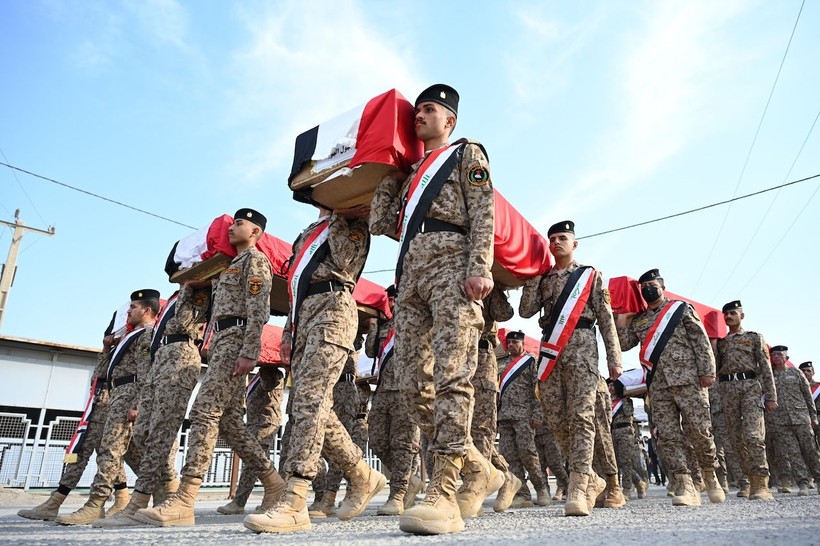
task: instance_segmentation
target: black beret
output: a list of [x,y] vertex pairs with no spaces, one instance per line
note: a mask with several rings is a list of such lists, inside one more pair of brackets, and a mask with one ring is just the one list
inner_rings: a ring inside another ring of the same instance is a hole
[[416,100],[415,107],[424,102],[434,102],[439,104],[450,110],[457,115],[458,111],[459,95],[455,89],[445,84],[435,84],[422,91]]
[[624,396],[625,388],[622,382],[618,380],[616,380],[612,382],[613,387],[615,391],[615,395],[619,398],[623,398]]
[[254,209],[246,208],[241,208],[234,214],[234,220],[242,219],[243,220],[249,221],[257,225],[264,231],[266,227],[267,220],[265,216]]
[[661,277],[658,269],[653,269],[648,271],[641,275],[637,282],[641,283],[648,282]]
[[776,345],[771,348],[771,352],[776,352],[774,351],[781,352],[786,352],[788,351],[788,347],[783,345]]
[[506,338],[508,341],[511,340],[519,340],[523,341],[525,338],[525,334],[521,331],[510,331],[509,333],[508,331]]
[[133,292],[130,297],[131,301],[160,300],[160,292],[156,290],[152,289],[144,289]]
[[732,310],[741,309],[742,305],[740,300],[736,300],[725,304],[722,309],[722,312],[727,312]]
[[808,361],[804,362],[799,365],[799,369],[809,369],[813,371],[813,365],[812,361]]
[[397,297],[397,289],[395,285],[394,284],[387,287],[385,291],[388,297],[393,297],[393,298]]
[[561,233],[563,232],[575,234],[574,227],[574,222],[568,220],[564,220],[553,225],[549,228],[548,233],[548,237],[549,237],[556,233]]

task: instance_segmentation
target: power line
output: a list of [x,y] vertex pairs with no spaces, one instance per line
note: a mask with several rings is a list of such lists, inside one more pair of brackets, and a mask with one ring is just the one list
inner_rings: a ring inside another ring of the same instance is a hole
[[4,162],[0,162],[0,164],[9,168],[49,182],[62,186],[87,195],[115,204],[134,211],[166,221],[184,227],[196,230],[197,228],[157,214],[133,206],[89,191],[67,184],[45,176],[37,174]]
[[[43,217],[30,197],[26,191],[24,187],[17,176],[16,172],[12,171],[14,177],[21,189],[23,193],[33,208],[40,218],[43,224],[48,224]],[[5,161],[8,161],[8,159],[0,146],[0,153]],[[10,216],[12,214],[9,212]],[[5,209],[5,205],[3,208]]]
[[[799,21],[806,0],[803,0],[795,21],[794,25],[773,84],[754,136],[732,195],[733,199],[736,196],[750,159],[751,154],[754,148],[774,92],[776,87]],[[731,205],[727,210],[724,216],[712,246],[695,283],[694,291],[696,291],[701,280],[710,261],[725,226],[731,207]]]

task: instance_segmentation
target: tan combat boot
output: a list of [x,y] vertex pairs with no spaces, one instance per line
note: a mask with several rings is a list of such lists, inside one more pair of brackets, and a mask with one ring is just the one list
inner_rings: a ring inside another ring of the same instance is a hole
[[433,535],[463,531],[464,525],[459,506],[456,499],[457,491],[456,485],[464,464],[464,457],[456,455],[445,455],[435,454],[434,459],[434,466],[432,475],[425,498],[419,503],[407,509],[400,517],[400,528],[403,532],[422,535]]
[[[793,493],[793,484],[790,479],[783,479],[782,483],[778,483],[778,489],[777,487],[779,493],[789,494]],[[751,482],[751,476],[750,479]]]
[[626,501],[622,492],[619,482],[617,473],[606,478],[606,488],[604,492],[604,497],[603,506],[606,508],[619,508],[625,505]]
[[135,490],[134,494],[132,495],[128,504],[124,509],[113,516],[95,520],[91,526],[95,528],[108,528],[131,527],[143,525],[143,523],[133,518],[133,515],[140,509],[147,508],[151,495],[146,494]]
[[748,498],[750,493],[750,484],[748,480],[740,480],[739,490],[736,495],[737,497],[744,498]]
[[[275,507],[261,514],[250,514],[243,519],[244,526],[248,529],[257,533],[273,533],[311,530],[312,526],[307,508],[307,496],[311,481],[303,478],[290,477],[287,482],[284,494]],[[326,491],[323,500],[330,494],[335,498],[335,492]]]
[[809,494],[809,490],[808,483],[803,483],[798,485],[799,489],[797,495],[798,496],[808,496]]
[[127,488],[114,490],[114,503],[105,513],[105,518],[112,517],[122,511],[129,504],[131,496]]
[[462,519],[477,516],[485,499],[496,492],[503,486],[505,478],[503,473],[496,469],[474,446],[470,446],[465,451],[462,475],[463,484],[457,493],[457,501]]
[[493,506],[494,512],[503,512],[511,507],[515,495],[521,488],[522,484],[519,478],[514,475],[509,469],[505,473],[505,481],[501,488],[498,491]]
[[696,489],[690,474],[680,474],[675,476],[675,493],[672,499],[673,506],[701,506],[701,501],[700,494]]
[[337,491],[326,490],[319,501],[314,503],[315,508],[309,509],[309,517],[318,519],[322,519],[336,516],[336,501]]
[[566,489],[565,487],[561,485],[557,485],[556,487],[556,491],[552,498],[553,501],[559,501],[557,502],[563,501],[566,494]]
[[184,476],[176,493],[159,506],[150,509],[146,508],[138,510],[133,517],[138,521],[155,526],[191,526],[195,524],[194,510],[197,493],[203,481],[199,478]]
[[753,476],[749,476],[751,482],[750,487],[749,500],[775,500],[769,489],[768,480],[768,476],[751,475]]
[[647,482],[643,480],[640,480],[636,487],[638,499],[642,499],[646,497],[647,487]]
[[105,517],[105,503],[108,496],[96,495],[90,495],[88,500],[83,507],[71,514],[57,517],[56,522],[63,525],[85,525],[90,524],[96,520]]
[[723,503],[725,500],[725,493],[716,476],[714,469],[705,469],[703,472],[704,481],[706,485],[709,499],[711,503]]
[[228,515],[233,515],[244,514],[245,510],[245,506],[239,505],[236,498],[234,498],[228,503],[224,505],[217,508],[217,512],[221,514]]
[[265,473],[260,474],[259,478],[263,485],[264,491],[261,506],[263,512],[273,508],[281,498],[285,490],[286,484],[282,478],[273,467]]
[[337,516],[341,521],[346,521],[358,516],[363,513],[371,499],[383,489],[386,483],[386,477],[375,469],[371,468],[365,460],[361,459],[354,467],[347,472],[348,484],[345,497],[337,511]]
[[634,500],[635,498],[635,493],[632,487],[627,487],[627,485],[632,485],[630,484],[625,484],[622,488],[622,493],[626,501]]
[[590,509],[587,500],[586,492],[589,484],[589,474],[583,474],[575,472],[570,472],[567,494],[567,501],[565,505],[565,516],[585,516],[589,515]]
[[397,489],[392,491],[384,505],[380,506],[377,511],[377,515],[383,515],[394,516],[402,514],[405,510],[404,505],[405,490]]
[[58,517],[59,509],[67,496],[56,491],[54,491],[45,502],[31,509],[21,509],[16,515],[27,519],[48,521],[52,521]]
[[154,507],[158,506],[174,494],[175,494],[178,489],[180,484],[179,480],[175,478],[169,481],[163,483],[156,487],[155,491],[153,493],[153,497],[152,504]]
[[531,493],[527,484],[522,482],[522,485],[514,496],[510,505],[510,508],[518,509],[523,508],[532,508],[534,505],[531,497]]
[[548,483],[544,485],[544,486],[536,491],[536,498],[535,505],[544,507],[550,506],[552,502],[551,498],[551,494]]
[[602,508],[604,504],[604,493],[607,487],[607,482],[594,471],[589,474],[589,479],[587,484],[586,495],[589,510],[597,506]]
[[408,488],[404,498],[404,504],[403,508],[406,509],[413,505],[417,496],[421,491],[423,487],[423,482],[420,476],[412,473],[408,481]]

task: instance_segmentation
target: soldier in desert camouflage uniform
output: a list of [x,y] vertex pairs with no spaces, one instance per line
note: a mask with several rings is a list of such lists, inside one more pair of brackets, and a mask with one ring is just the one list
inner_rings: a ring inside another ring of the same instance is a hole
[[544,469],[549,469],[549,472],[556,478],[556,491],[552,498],[555,501],[563,501],[566,493],[569,478],[568,477],[566,467],[566,459],[562,453],[553,434],[542,420],[541,426],[536,429],[536,446],[539,454],[540,466]]
[[815,407],[818,412],[820,412],[820,390],[818,386],[820,383],[814,380],[814,373],[813,364],[811,361],[807,361],[800,364],[798,368],[804,375],[809,383],[813,398],[815,403]]
[[611,429],[612,421],[611,408],[612,404],[607,383],[603,378],[599,378],[598,386],[596,394],[595,415],[596,434],[593,456],[593,471],[603,478],[609,486],[594,498],[587,498],[588,504],[599,507],[612,508],[618,508],[623,506],[626,500],[620,487],[618,471],[618,466]]
[[[599,374],[595,322],[599,326],[606,351],[610,377],[617,378],[621,369],[621,355],[618,345],[608,291],[604,286],[601,273],[592,269],[592,282],[587,300],[580,311],[580,317],[565,346],[552,364],[553,370],[540,385],[542,407],[545,422],[554,435],[569,463],[570,477],[565,515],[582,516],[590,514],[587,498],[595,499],[607,487],[613,490],[618,486],[617,475],[607,484],[593,472],[592,463],[595,439],[595,411]],[[572,274],[581,267],[574,259],[574,251],[577,247],[573,221],[564,221],[551,226],[548,231],[550,250],[557,263],[549,272],[526,281],[519,306],[519,315],[528,318],[543,310],[539,323],[543,331],[549,328],[555,305]],[[546,338],[552,333],[544,331]],[[546,358],[542,356],[542,367]]]
[[748,497],[750,490],[750,485],[748,479],[742,469],[738,458],[731,444],[722,403],[719,392],[719,382],[709,388],[710,409],[712,425],[712,431],[716,447],[716,455],[718,462],[717,475],[723,489],[728,493],[729,482],[733,481],[739,486],[738,497]]
[[618,467],[620,471],[624,497],[629,500],[633,488],[637,490],[639,498],[644,498],[648,477],[639,475],[636,466],[641,453],[634,427],[634,406],[631,398],[624,395],[623,386],[619,381],[612,381],[609,386],[609,391],[612,398],[612,410],[611,433]]

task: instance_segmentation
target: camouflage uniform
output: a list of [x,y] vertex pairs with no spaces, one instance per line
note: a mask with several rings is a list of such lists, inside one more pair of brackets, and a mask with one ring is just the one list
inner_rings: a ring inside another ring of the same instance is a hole
[[[569,462],[569,471],[584,474],[591,474],[595,437],[595,414],[596,394],[600,377],[598,369],[598,349],[594,326],[587,328],[576,327],[547,380],[540,383],[541,400],[544,418]],[[539,320],[542,330],[548,327],[549,319],[554,304],[560,296],[571,273],[580,267],[574,260],[565,270],[553,269],[546,274],[529,280],[524,285],[519,307],[519,315],[524,318],[532,317],[543,308],[543,313]],[[579,319],[591,325],[597,320],[607,354],[607,361],[610,368],[621,367],[621,357],[608,292],[604,287],[600,272],[595,272],[591,293]]]
[[723,403],[719,391],[718,382],[709,389],[712,430],[716,447],[716,455],[718,462],[718,475],[725,477],[726,483],[734,481],[742,487],[749,484],[748,479],[742,469],[737,455],[732,446],[723,408]]
[[568,483],[568,477],[566,469],[566,460],[560,449],[554,436],[547,426],[543,424],[536,431],[536,446],[539,454],[540,468],[544,469],[549,468],[549,470],[555,477],[557,487],[566,490]]
[[[731,444],[734,452],[738,454],[743,473],[747,476],[755,475],[768,476],[769,472],[765,450],[764,406],[761,398],[765,395],[766,400],[777,402],[777,394],[774,386],[768,349],[762,335],[741,329],[736,333],[729,333],[725,338],[718,340],[716,357],[719,380],[718,388]],[[730,373],[755,373],[757,378],[741,380],[730,380]]]
[[618,465],[611,430],[612,419],[611,410],[612,404],[608,386],[603,378],[599,378],[596,394],[595,413],[595,425],[596,429],[593,459],[593,468],[602,477],[618,475]]
[[[290,313],[283,332],[283,344],[292,344],[291,369],[294,386],[290,394],[293,399],[292,414],[293,427],[289,441],[288,458],[285,468],[288,475],[311,479],[317,475],[322,454],[337,467],[346,470],[356,465],[362,458],[362,450],[353,443],[349,434],[332,409],[334,388],[354,347],[358,322],[357,308],[352,293],[367,256],[369,244],[366,221],[358,219],[349,220],[333,214],[330,219],[328,241],[331,250],[314,271],[310,279],[311,283],[334,281],[344,283],[344,290],[319,293],[305,297],[298,310],[296,339],[292,339]],[[294,255],[298,255],[307,236],[317,224],[313,223],[299,236],[293,246]]]
[[[642,477],[636,469],[641,453],[634,427],[634,406],[631,398],[625,396],[619,409],[612,415],[611,432],[618,467],[622,476],[622,482],[624,490],[631,490],[633,485],[637,487],[642,478],[647,479],[646,475]],[[616,399],[613,404],[617,403]]]
[[[653,424],[657,427],[665,466],[668,473],[675,475],[691,474],[686,461],[685,449],[689,443],[693,446],[701,469],[717,468],[714,440],[712,436],[708,394],[699,384],[699,377],[715,375],[715,364],[713,352],[706,332],[697,314],[691,306],[685,304],[684,312],[655,366],[649,389]],[[670,300],[664,299],[656,309],[648,309],[636,315],[629,326],[617,329],[622,350],[629,350],[643,341],[661,311]]]
[[[470,142],[464,146],[461,157],[426,212],[427,217],[463,228],[467,234],[450,231],[416,233],[413,237],[403,258],[403,274],[398,285],[395,321],[395,369],[400,375],[400,387],[411,417],[430,441],[430,450],[435,454],[463,456],[470,441],[470,410],[473,400],[473,388],[470,381],[476,372],[479,330],[483,327],[480,302],[471,301],[465,294],[464,283],[468,276],[491,279],[494,231],[494,197],[487,160],[480,146]],[[398,217],[403,201],[395,180],[388,177],[381,181],[373,198],[371,212],[371,232],[376,235],[395,233]],[[414,165],[409,180],[422,164],[423,159]],[[470,175],[481,172],[480,178]]]
[[777,390],[778,408],[772,413],[773,435],[774,443],[782,448],[791,463],[791,468],[798,485],[802,487],[808,484],[810,476],[814,478],[816,482],[820,482],[820,464],[812,430],[812,423],[817,422],[816,408],[811,396],[810,386],[802,372],[795,368],[787,367],[783,371],[773,370],[774,382]]
[[[361,348],[363,340],[358,335],[353,345],[356,350],[349,355],[342,371],[342,375],[333,387],[333,401],[332,410],[353,441],[364,454],[366,450],[366,439],[363,447],[361,443],[361,437],[354,439],[354,432],[356,432],[356,422],[360,407],[357,387],[355,382],[357,375],[358,352]],[[329,463],[326,479],[326,490],[338,492],[343,476],[343,470],[333,462],[329,454],[324,454]]]
[[266,256],[253,246],[237,255],[220,275],[214,291],[211,320],[215,323],[233,317],[244,318],[244,326],[235,325],[220,329],[214,333],[210,343],[209,366],[190,413],[191,425],[188,435],[188,457],[182,473],[185,477],[203,478],[208,469],[217,439],[220,434],[239,456],[247,467],[261,474],[272,467],[268,455],[244,423],[244,397],[247,377],[232,374],[238,356],[256,361],[261,350],[261,333],[270,315],[271,265]]
[[[499,451],[509,464],[509,469],[526,485],[527,474],[538,492],[547,486],[544,470],[541,466],[535,444],[535,432],[532,424],[542,420],[540,404],[535,394],[535,387],[537,383],[537,363],[532,355],[525,355],[531,358],[531,362],[513,379],[507,383],[504,391],[499,394],[498,412]],[[499,362],[499,368],[503,371],[510,362],[519,359],[508,356]],[[522,496],[529,497],[527,487],[522,484]]]
[[189,340],[159,345],[154,355],[152,370],[152,387],[142,389],[139,414],[133,438],[140,444],[143,455],[134,490],[151,494],[158,485],[176,477],[175,462],[178,449],[177,436],[184,419],[191,396],[200,374],[201,358],[195,342],[199,337],[202,323],[206,322],[210,297],[209,290],[195,290],[187,286],[182,286],[175,304],[174,315],[167,322],[163,331],[156,334],[161,336],[174,335],[187,335]]

